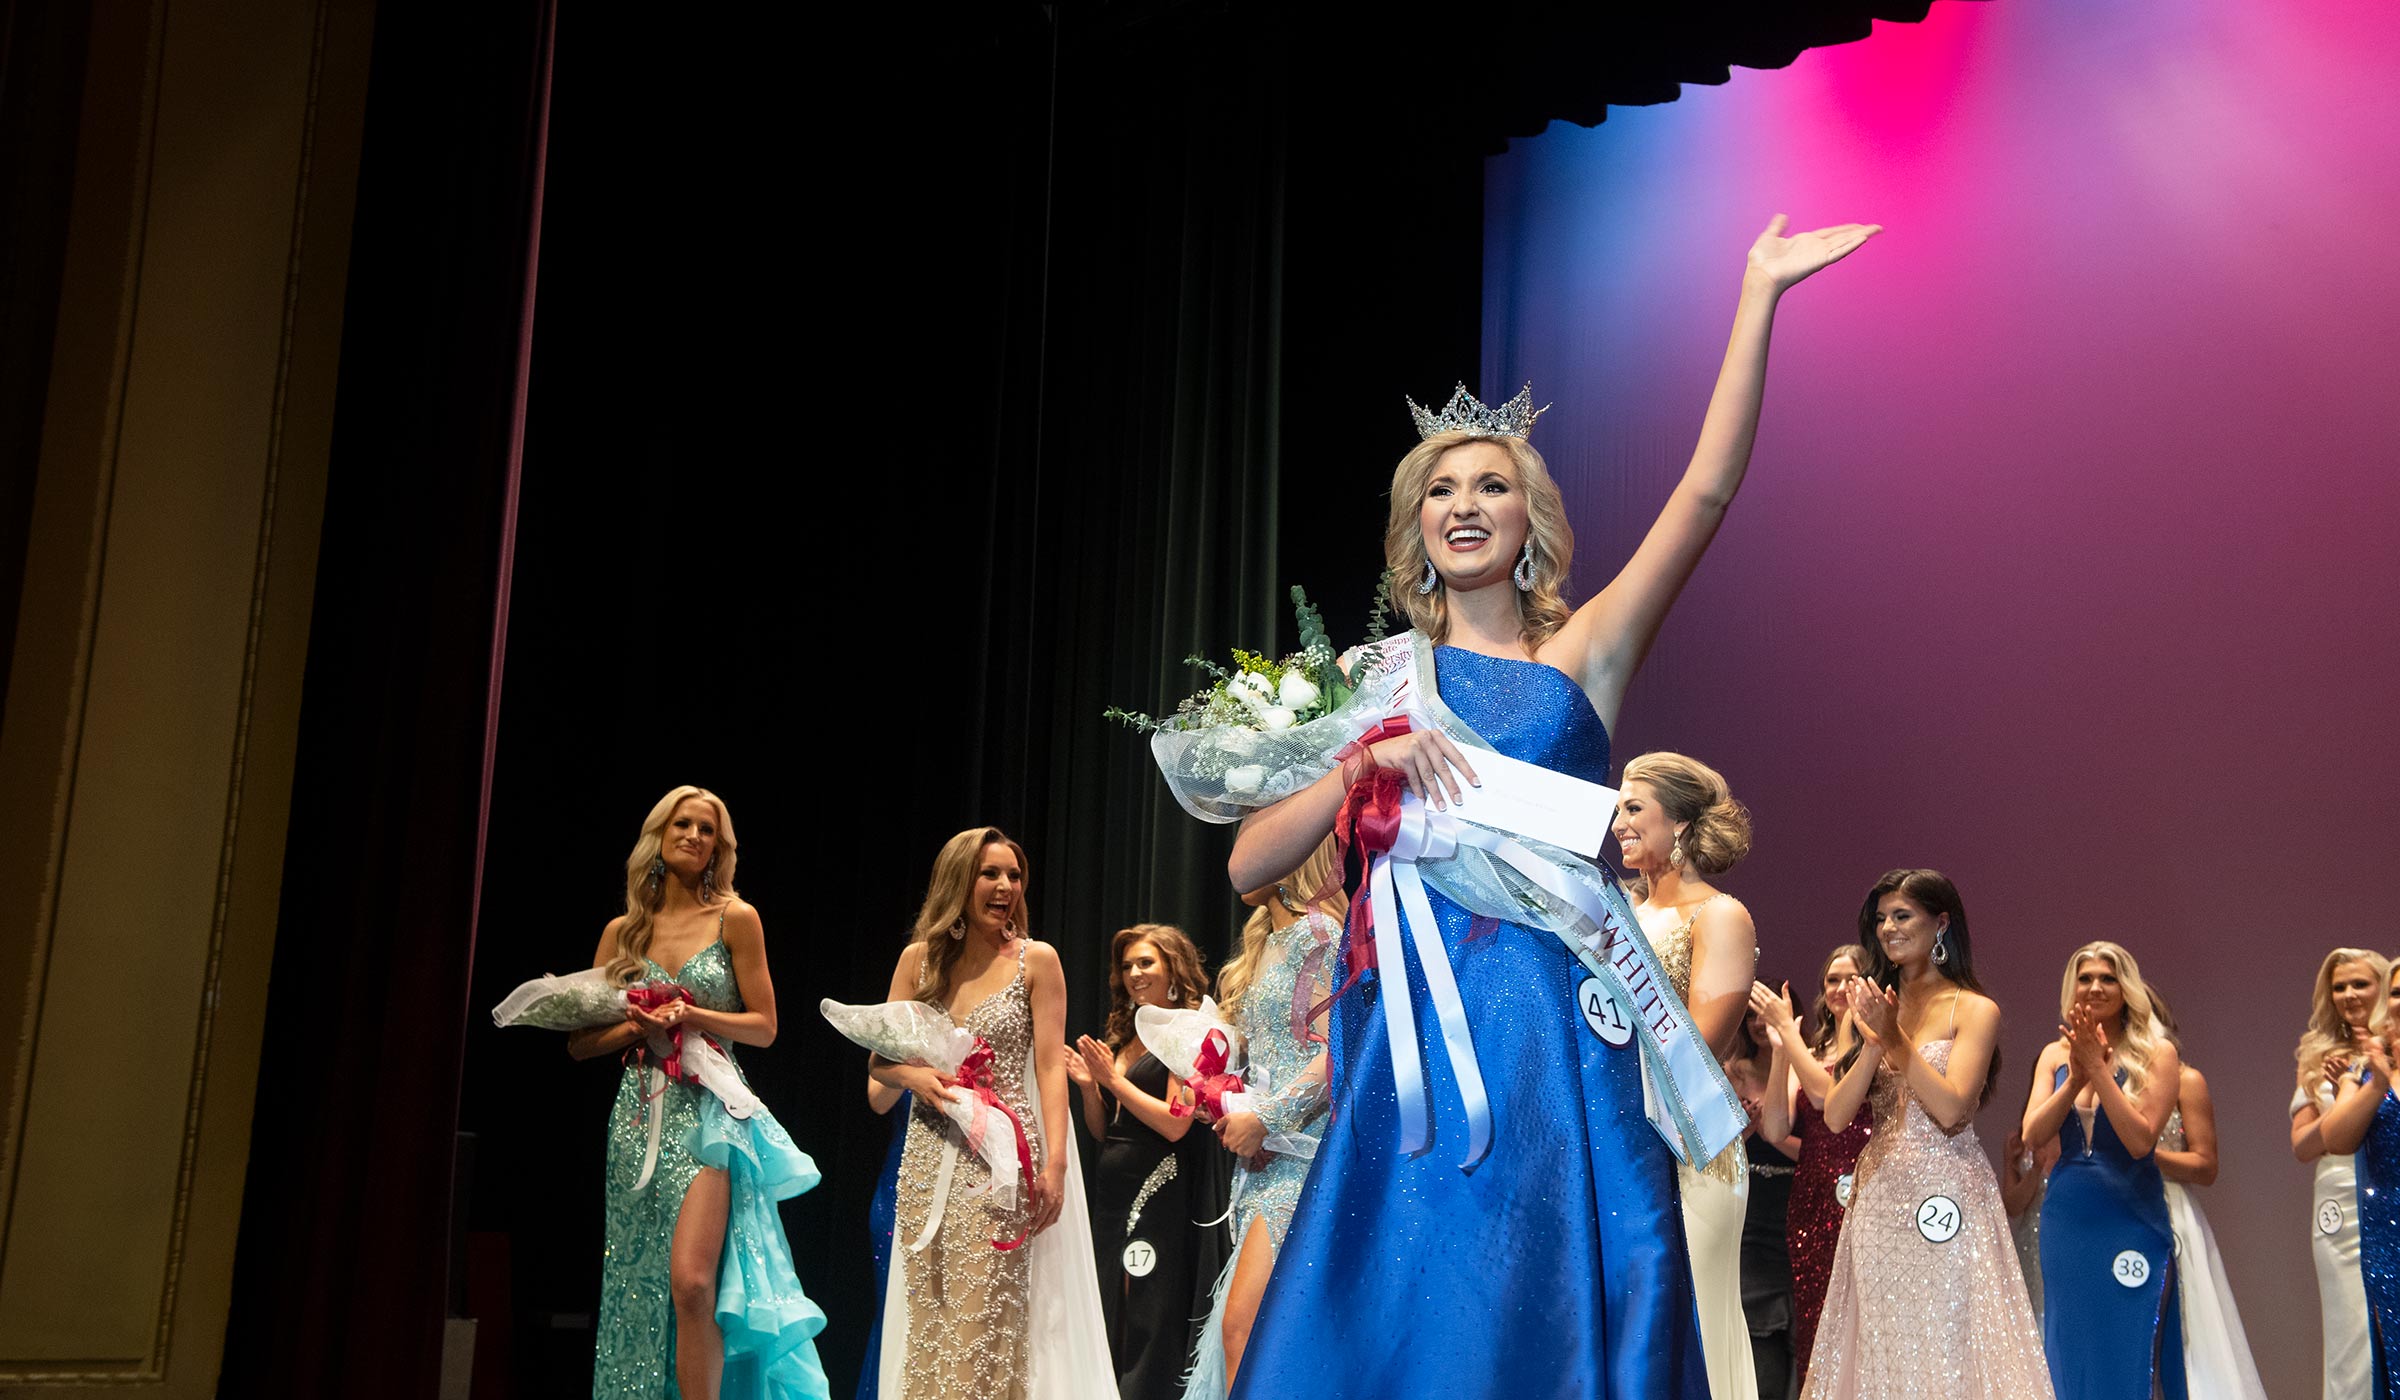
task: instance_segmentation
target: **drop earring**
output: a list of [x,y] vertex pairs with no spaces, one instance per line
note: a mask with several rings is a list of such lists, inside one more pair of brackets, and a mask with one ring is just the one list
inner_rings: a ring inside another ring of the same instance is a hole
[[667,868],[663,858],[654,856],[648,867],[647,876],[647,885],[654,894],[663,881]]
[[948,936],[955,941],[963,940],[966,933],[966,925],[963,914],[954,920],[948,931]]
[[1533,543],[1529,536],[1523,547],[1520,558],[1512,574],[1515,587],[1521,592],[1530,592],[1534,585],[1533,558]]
[[1931,962],[1937,966],[1945,966],[1951,961],[1946,938],[1946,929],[1937,930],[1935,943],[1931,955]]
[[714,872],[716,862],[713,856],[707,867],[705,867],[700,881],[700,894],[702,903],[713,902],[715,895]]
[[1435,591],[1439,581],[1438,574],[1430,559],[1426,559],[1423,574],[1416,587],[1416,592],[1420,595],[1428,595]]

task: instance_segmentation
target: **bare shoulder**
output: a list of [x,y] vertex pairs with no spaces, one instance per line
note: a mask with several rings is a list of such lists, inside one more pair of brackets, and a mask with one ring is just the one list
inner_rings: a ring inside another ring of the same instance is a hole
[[1711,934],[1736,933],[1755,936],[1755,926],[1752,916],[1742,901],[1728,893],[1721,892],[1711,898],[1699,912],[1695,920],[1695,931]]
[[618,915],[607,922],[599,938],[592,963],[592,967],[602,967],[614,960],[621,930],[627,921],[627,915]]
[[754,943],[763,939],[763,922],[757,908],[745,900],[735,896],[728,904],[723,913],[723,932],[728,943],[743,942]]
[[1056,978],[1063,981],[1063,964],[1055,948],[1046,942],[1029,938],[1026,940],[1025,959],[1029,973],[1047,978]]
[[1968,1025],[1996,1029],[2001,1019],[2000,1007],[1993,999],[1980,993],[1961,989],[1957,994],[1957,1015],[1962,1026]]
[[902,948],[897,964],[896,971],[913,979],[922,968],[925,956],[925,945],[920,941],[912,940]]
[[2182,1063],[2180,1067],[2180,1092],[2185,1095],[2207,1095],[2208,1085],[2203,1073],[2188,1063]]
[[2054,1068],[2066,1062],[2067,1048],[2060,1041],[2053,1039],[2044,1045],[2037,1057],[2036,1068],[2037,1076],[2042,1071]]

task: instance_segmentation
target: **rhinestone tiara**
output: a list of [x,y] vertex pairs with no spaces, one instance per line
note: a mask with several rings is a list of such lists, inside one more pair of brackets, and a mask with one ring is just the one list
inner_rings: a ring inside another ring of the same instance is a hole
[[1410,399],[1405,399],[1422,440],[1444,432],[1463,431],[1479,436],[1527,438],[1537,418],[1552,405],[1532,408],[1529,382],[1515,397],[1495,407],[1482,404],[1460,382],[1450,400],[1438,414],[1429,411]]

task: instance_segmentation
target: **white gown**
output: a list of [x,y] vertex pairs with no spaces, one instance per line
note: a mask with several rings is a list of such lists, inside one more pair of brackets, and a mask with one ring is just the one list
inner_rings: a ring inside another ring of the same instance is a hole
[[[2353,1157],[2328,1153],[2316,1159],[2310,1228],[2322,1317],[2324,1367],[2322,1400],[2364,1400],[2373,1393],[2372,1360],[2361,1266]],[[2319,1088],[2316,1105],[2320,1116],[2331,1108],[2330,1089]],[[2308,1098],[2296,1088],[2291,1105],[2293,1115],[2308,1104]]]
[[[2212,1231],[2191,1189],[2171,1179],[2163,1184],[2175,1240],[2188,1400],[2267,1400],[2251,1351]],[[2173,1152],[2187,1149],[2179,1110],[2172,1113],[2157,1145]]]
[[1709,1388],[1713,1400],[1758,1400],[1755,1368],[1748,1324],[1741,1302],[1740,1251],[1750,1180],[1744,1148],[1737,1140],[1705,1172],[1678,1164],[1679,1187]]

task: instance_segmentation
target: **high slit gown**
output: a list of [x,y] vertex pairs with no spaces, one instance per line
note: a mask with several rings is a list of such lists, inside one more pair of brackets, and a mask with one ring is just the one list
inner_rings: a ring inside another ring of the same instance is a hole
[[[2152,1156],[2133,1157],[2123,1145],[2104,1110],[2071,1110],[2061,1128],[2061,1154],[2045,1189],[2040,1230],[2045,1342],[2053,1385],[2059,1400],[2185,1400],[2184,1369],[2173,1233],[2161,1176]],[[2062,1066],[2053,1074],[2052,1089],[2064,1083],[2068,1071]]]
[[[1504,921],[1473,931],[1469,914],[1433,888],[1427,896],[1458,982],[1491,1103],[1492,1147],[1477,1167],[1463,1171],[1467,1128],[1452,1065],[1435,1034],[1419,1039],[1433,1126],[1429,1150],[1403,1157],[1383,999],[1411,996],[1421,1028],[1436,1021],[1413,945],[1402,968],[1371,969],[1336,1003],[1330,1018],[1332,1113],[1279,1255],[1233,1393],[1237,1400],[1277,1397],[1434,1396],[1456,1400],[1606,1397],[1610,1400],[1704,1400],[1708,1390],[1677,1192],[1677,1160],[1646,1117],[1638,1044],[1612,1045],[1586,1022],[1575,997],[1586,972],[1554,932]],[[1553,666],[1439,647],[1433,657],[1441,700],[1498,751],[1594,782],[1607,779],[1609,734],[1579,686]]]
[[[642,1066],[627,1064],[611,1116],[607,1159],[606,1240],[593,1387],[594,1400],[665,1400],[673,1395],[677,1329],[669,1283],[670,1250],[686,1192],[703,1167],[726,1170],[729,1192],[728,1218],[720,1258],[715,1315],[726,1352],[720,1394],[728,1400],[817,1400],[831,1393],[812,1342],[826,1316],[802,1291],[775,1203],[814,1187],[820,1174],[766,1111],[737,1121],[707,1089],[688,1082],[666,1081],[651,1103]],[[722,937],[689,958],[673,975],[646,958],[645,978],[683,986],[703,1008],[737,1013],[745,1008]],[[649,1181],[636,1189],[649,1148],[648,1113],[662,1114],[657,1161]]]

